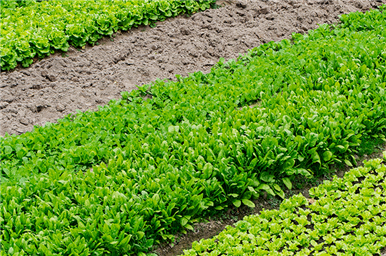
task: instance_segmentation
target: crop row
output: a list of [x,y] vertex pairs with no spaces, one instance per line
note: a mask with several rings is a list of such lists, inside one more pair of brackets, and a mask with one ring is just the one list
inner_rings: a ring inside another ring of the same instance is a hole
[[32,4],[34,4],[37,2],[48,1],[50,0],[0,0],[1,9],[2,8],[12,8],[23,7],[28,6]]
[[10,3],[16,1],[2,2],[4,7],[0,9],[0,60],[0,70],[13,70],[19,62],[24,67],[31,65],[35,57],[42,58],[58,50],[66,52],[71,44],[76,47],[83,47],[87,43],[94,45],[100,39],[104,36],[110,36],[119,30],[125,31],[140,25],[153,25],[157,21],[162,21],[169,17],[173,17],[183,13],[189,14],[209,8],[217,1],[213,0],[187,0],[183,1],[175,0],[94,0],[90,1],[80,0],[52,0],[40,2],[31,1],[23,2],[23,7],[16,7]]
[[[376,159],[366,162],[364,167],[356,168],[346,173],[343,178],[334,177],[333,181],[326,181],[321,185],[310,190],[311,200],[307,200],[301,193],[283,201],[279,210],[264,210],[258,215],[251,215],[236,223],[234,228],[229,226],[222,232],[213,238],[194,242],[191,250],[185,250],[184,255],[189,256],[204,255],[208,256],[229,255],[237,256],[248,255],[315,255],[322,256],[336,255],[340,256],[347,255],[361,255],[365,256],[380,255],[380,251],[386,248],[386,166],[381,164],[383,159]],[[384,157],[386,162],[386,151]]]
[[386,12],[374,10],[365,14],[357,13],[342,16],[342,25],[331,30],[332,26],[324,25],[306,35],[293,34],[293,44],[288,40],[266,44],[252,50],[238,61],[220,62],[206,75],[198,72],[174,82],[157,81],[129,93],[123,93],[123,99],[114,101],[94,112],[79,113],[19,136],[0,138],[0,169],[3,181],[0,219],[6,223],[1,235],[5,251],[62,255],[77,254],[81,255],[110,253],[114,255],[132,254],[148,251],[160,241],[172,239],[175,232],[192,228],[191,224],[201,217],[233,205],[237,207],[243,204],[253,207],[253,200],[263,192],[284,197],[283,186],[291,187],[295,178],[323,175],[330,164],[345,162],[350,165],[356,161],[352,156],[363,140],[378,136],[384,138],[386,127],[386,39]]

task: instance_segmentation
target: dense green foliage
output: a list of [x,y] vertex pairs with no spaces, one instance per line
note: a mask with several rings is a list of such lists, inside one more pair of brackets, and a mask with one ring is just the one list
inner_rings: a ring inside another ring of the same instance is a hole
[[70,44],[76,47],[82,47],[87,43],[94,45],[102,36],[110,36],[118,30],[126,30],[139,25],[151,25],[155,22],[164,20],[169,17],[173,17],[183,13],[189,14],[209,8],[216,0],[113,0],[54,0],[39,2],[28,0],[21,1],[11,0],[1,2],[2,8],[0,8],[0,66],[1,70],[7,70],[14,69],[20,63],[27,68],[33,61],[34,57],[43,58],[56,50],[67,51]]
[[[55,255],[68,255],[72,253],[99,255],[110,252],[113,256],[148,251],[152,245],[164,239],[169,239],[177,230],[191,229],[191,224],[202,216],[233,205],[237,207],[243,204],[253,207],[252,199],[257,198],[263,191],[284,197],[282,186],[292,187],[293,179],[305,176],[317,176],[325,173],[330,163],[354,163],[353,154],[363,139],[377,136],[384,137],[386,129],[386,28],[386,13],[375,10],[364,14],[356,13],[342,16],[343,25],[333,30],[326,24],[306,35],[294,34],[292,44],[289,40],[266,44],[252,50],[238,61],[221,62],[207,75],[198,72],[174,82],[159,81],[123,95],[123,99],[115,101],[95,112],[78,113],[25,134],[0,138],[0,171],[2,176],[1,221],[6,223],[0,237],[6,253],[24,250],[28,254],[50,252]],[[247,106],[253,103],[258,103],[253,109]],[[369,19],[374,23],[367,27]]]
[[[308,201],[302,194],[297,195],[283,201],[279,210],[264,210],[258,215],[251,215],[236,223],[234,228],[229,226],[222,232],[213,238],[193,243],[191,250],[185,250],[184,255],[190,256],[205,255],[209,256],[226,255],[238,256],[247,255],[284,255],[316,255],[320,256],[339,255],[360,255],[365,256],[380,255],[380,250],[386,247],[386,166],[381,164],[383,159],[375,159],[365,162],[365,167],[355,168],[345,174],[343,178],[334,177],[333,181],[326,181],[321,185],[310,190],[310,195],[313,200]],[[386,161],[386,152],[384,154]]]
[[0,0],[0,7],[3,8],[8,8],[8,9],[20,7],[24,7],[32,5],[36,3],[37,2],[48,1],[52,1],[50,0]]

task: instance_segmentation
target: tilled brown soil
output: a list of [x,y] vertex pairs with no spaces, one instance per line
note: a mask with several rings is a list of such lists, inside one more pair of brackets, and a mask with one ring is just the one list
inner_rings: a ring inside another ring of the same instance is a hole
[[378,0],[222,0],[217,2],[224,8],[207,10],[189,17],[180,17],[158,23],[156,28],[142,27],[126,32],[117,34],[113,43],[108,39],[102,40],[99,46],[86,48],[80,51],[72,49],[63,57],[58,53],[25,69],[19,68],[11,72],[2,72],[0,82],[0,135],[8,134],[19,134],[32,130],[33,125],[42,125],[47,122],[53,122],[67,114],[80,110],[96,109],[97,105],[105,105],[109,100],[120,97],[120,92],[135,89],[137,85],[148,83],[158,78],[165,79],[173,79],[175,74],[185,75],[200,70],[207,73],[220,57],[227,59],[238,57],[239,53],[244,53],[249,49],[266,42],[279,40],[290,37],[291,33],[296,32],[302,33],[317,27],[317,24],[336,22],[340,14],[356,11],[366,11],[383,3]]

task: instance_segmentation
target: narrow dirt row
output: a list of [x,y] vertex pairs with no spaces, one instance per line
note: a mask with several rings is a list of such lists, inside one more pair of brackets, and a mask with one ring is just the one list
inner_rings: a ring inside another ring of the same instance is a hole
[[222,0],[217,3],[226,7],[208,10],[189,17],[180,17],[158,23],[156,28],[142,27],[126,32],[118,33],[112,43],[109,38],[101,40],[99,46],[86,48],[80,51],[72,48],[64,57],[60,54],[55,54],[48,58],[34,64],[28,69],[19,68],[11,72],[2,72],[0,80],[0,135],[8,134],[20,134],[32,130],[33,125],[42,125],[48,122],[53,122],[67,114],[80,110],[96,109],[98,105],[107,104],[109,100],[120,97],[120,92],[135,89],[137,85],[148,83],[158,78],[165,79],[173,79],[176,74],[186,75],[199,70],[207,73],[220,57],[227,59],[234,58],[252,48],[264,43],[290,37],[293,32],[303,33],[310,29],[316,28],[318,24],[336,22],[340,14],[356,11],[365,11],[382,4],[379,0],[226,0]]
[[[263,210],[268,210],[279,209],[282,200],[275,197],[267,198],[263,197],[254,201],[256,208],[250,208],[244,205],[237,209],[230,209],[225,213],[212,219],[205,223],[195,223],[193,231],[188,231],[187,234],[177,234],[175,243],[169,244],[163,244],[153,252],[160,256],[172,256],[181,255],[185,249],[192,249],[192,242],[212,238],[221,232],[228,226],[232,226],[237,222],[241,220],[246,216],[255,214],[259,214]],[[320,178],[315,182],[311,184],[306,183],[302,189],[298,189],[294,188],[290,191],[286,191],[286,195],[289,197],[300,193],[309,200],[310,204],[314,202],[314,200],[310,198],[309,191],[311,188],[322,184],[324,180],[332,180],[334,174],[340,178],[343,178],[344,174],[353,168],[346,165],[339,168],[338,166],[330,166],[331,173]],[[356,156],[357,162],[357,167],[363,166],[365,161],[377,158],[383,158],[383,152],[386,151],[386,144],[384,143],[375,147],[373,152],[370,155]],[[386,256],[386,247],[382,252],[381,256]]]

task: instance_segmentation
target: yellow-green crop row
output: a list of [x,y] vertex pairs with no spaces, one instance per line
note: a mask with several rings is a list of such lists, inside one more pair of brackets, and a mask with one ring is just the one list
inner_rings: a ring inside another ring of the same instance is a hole
[[[383,159],[376,159],[365,162],[364,167],[355,168],[345,174],[343,178],[334,177],[333,181],[324,181],[324,184],[310,190],[310,199],[306,199],[301,193],[283,201],[279,210],[264,210],[258,215],[251,215],[236,223],[234,227],[229,226],[218,235],[212,238],[194,242],[191,250],[185,250],[184,255],[189,256],[217,256],[221,255],[244,256],[259,256],[263,255],[276,256],[304,255],[327,256],[333,255],[342,256],[348,256],[357,255],[364,256],[381,255],[381,251],[386,249],[386,166],[382,163]],[[384,159],[386,162],[386,152],[384,152]]]
[[94,45],[102,36],[110,36],[118,30],[125,30],[142,25],[153,25],[157,21],[161,21],[184,13],[189,14],[209,8],[217,1],[213,0],[94,0],[53,0],[40,2],[30,1],[18,8],[11,4],[12,0],[6,1],[2,0],[0,4],[4,6],[0,10],[0,70],[13,70],[19,62],[24,67],[28,67],[35,57],[42,58],[49,55],[56,50],[67,51],[70,44],[76,47],[82,47],[87,43]]

